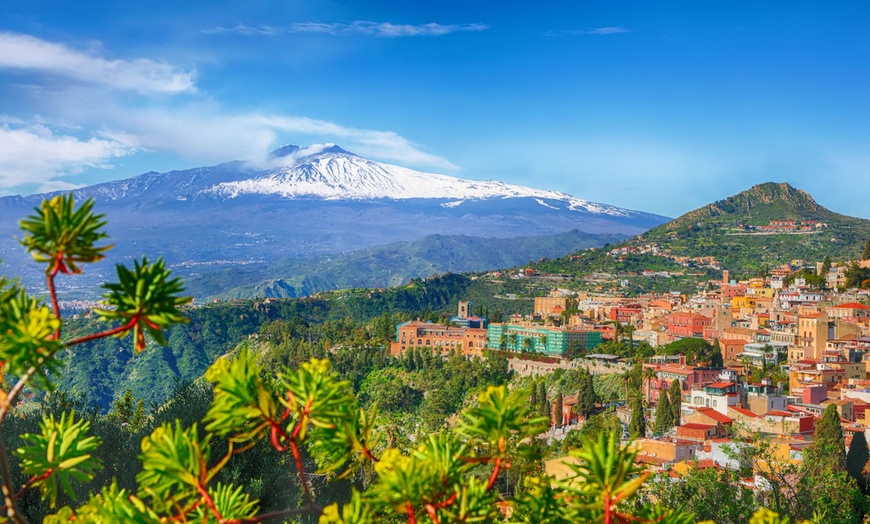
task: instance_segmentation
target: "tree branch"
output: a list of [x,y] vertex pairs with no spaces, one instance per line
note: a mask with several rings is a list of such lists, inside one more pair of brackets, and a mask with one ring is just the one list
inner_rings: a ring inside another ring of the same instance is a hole
[[91,341],[115,335],[133,328],[139,319],[139,314],[130,319],[127,323],[112,329],[84,336],[64,343],[64,347],[69,347]]

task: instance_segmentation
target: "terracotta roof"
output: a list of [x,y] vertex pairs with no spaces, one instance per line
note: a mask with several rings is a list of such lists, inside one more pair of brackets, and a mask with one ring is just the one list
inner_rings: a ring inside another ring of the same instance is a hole
[[731,424],[733,421],[733,419],[719,412],[712,408],[703,407],[696,410],[697,412],[705,415],[720,423],[725,424]]
[[839,309],[870,309],[870,306],[855,302],[848,303],[842,304],[832,307],[834,308]]
[[734,386],[734,382],[715,382],[707,385],[709,387],[720,389],[723,389],[732,386]]
[[751,411],[747,409],[734,406],[729,406],[729,409],[731,409],[744,416],[752,418],[758,418],[758,415]]
[[705,430],[710,429],[716,427],[714,425],[698,423],[685,423],[677,427],[678,429],[681,428],[697,430],[701,430],[701,429]]
[[792,412],[780,410],[772,410],[768,412],[763,416],[778,416],[783,417],[787,416],[790,417],[794,414]]

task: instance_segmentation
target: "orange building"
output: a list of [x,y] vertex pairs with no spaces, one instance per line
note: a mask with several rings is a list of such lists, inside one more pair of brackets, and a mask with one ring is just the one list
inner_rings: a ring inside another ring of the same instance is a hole
[[435,354],[445,355],[452,349],[459,349],[465,354],[480,355],[487,344],[487,329],[481,328],[475,328],[453,327],[429,322],[411,321],[397,326],[397,340],[391,344],[391,354],[395,356],[405,351],[415,348],[422,348],[431,349]]

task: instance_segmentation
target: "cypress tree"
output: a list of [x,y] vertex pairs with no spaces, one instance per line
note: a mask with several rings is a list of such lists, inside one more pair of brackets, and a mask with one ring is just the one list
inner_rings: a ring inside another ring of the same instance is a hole
[[870,239],[868,239],[865,244],[864,252],[863,253],[862,260],[870,260]]
[[645,437],[646,425],[644,410],[640,397],[636,397],[634,401],[632,409],[632,413],[629,425],[629,431],[632,438],[641,438]]
[[664,391],[660,396],[656,407],[655,418],[654,432],[658,434],[662,434],[668,431],[673,425],[673,416],[668,394]]
[[821,266],[819,274],[823,279],[827,279],[827,275],[831,268],[832,263],[830,257],[826,255]]
[[592,375],[586,371],[583,381],[582,397],[577,400],[581,403],[581,406],[584,418],[588,419],[595,411],[595,395]]
[[816,424],[813,442],[808,451],[808,458],[810,462],[824,469],[841,471],[845,469],[845,443],[839,415],[834,403],[827,405],[821,419]]
[[563,422],[563,396],[561,392],[559,392],[556,397],[555,406],[555,421],[557,425],[561,426]]
[[539,409],[539,415],[548,419],[551,419],[551,405],[548,399],[546,387],[545,383],[543,381],[539,383],[539,395],[538,395],[540,404]]
[[862,490],[866,492],[867,488],[867,478],[863,472],[865,466],[870,458],[870,451],[863,431],[856,433],[853,437],[849,450],[846,456],[846,469],[849,475],[855,479]]
[[538,390],[537,385],[533,383],[531,389],[529,400],[529,406],[533,411],[537,411],[540,404],[538,397]]
[[669,392],[671,409],[672,411],[672,422],[673,426],[677,426],[681,425],[681,413],[682,391],[681,382],[676,378],[671,384]]

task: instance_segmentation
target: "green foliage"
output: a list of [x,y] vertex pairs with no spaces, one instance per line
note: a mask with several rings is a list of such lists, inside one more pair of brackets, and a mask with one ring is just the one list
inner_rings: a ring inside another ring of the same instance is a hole
[[209,471],[208,464],[211,457],[211,447],[208,440],[202,439],[196,425],[184,429],[179,420],[172,424],[163,424],[142,441],[142,452],[140,456],[144,470],[136,477],[141,491],[150,497],[152,505],[159,511],[170,511],[174,504],[188,505],[200,492],[215,473]]
[[74,497],[71,481],[84,482],[93,479],[93,472],[101,466],[91,455],[100,443],[96,437],[86,435],[91,425],[88,421],[80,419],[76,421],[74,411],[69,416],[65,413],[57,420],[52,416],[45,417],[40,425],[41,434],[26,434],[21,437],[30,444],[17,449],[15,453],[21,460],[22,469],[25,474],[32,476],[30,486],[39,487],[43,498],[49,498],[52,507],[56,506],[58,494],[61,489],[70,497]]
[[108,236],[102,229],[107,225],[102,215],[93,215],[93,200],[88,200],[77,209],[74,206],[74,197],[70,194],[57,196],[50,200],[43,201],[34,214],[21,221],[20,226],[26,234],[21,242],[37,262],[47,263],[46,273],[52,275],[59,273],[81,273],[78,263],[92,263],[104,258],[103,253],[112,246],[97,246],[93,244]]
[[[528,492],[517,502],[519,522],[561,523],[574,522],[690,522],[688,515],[666,511],[658,506],[647,506],[637,511],[632,503],[639,495],[638,491],[650,473],[635,465],[634,460],[637,452],[629,447],[619,446],[619,439],[612,435],[607,439],[602,433],[597,441],[587,440],[580,449],[571,453],[578,459],[576,463],[565,462],[573,473],[563,480],[554,482],[555,487],[546,487],[547,479],[531,479],[527,480]],[[561,503],[553,504],[554,499]]]
[[854,434],[848,451],[846,457],[846,470],[851,477],[855,480],[862,491],[866,492],[867,488],[867,476],[865,469],[870,458],[870,453],[863,430]]
[[720,524],[745,524],[751,518],[757,507],[757,503],[752,490],[740,483],[738,472],[721,468],[709,468],[697,469],[693,467],[688,473],[673,481],[669,478],[662,478],[648,484],[648,490],[660,503],[667,507],[679,507],[687,513],[692,513],[698,521],[710,520]]
[[681,381],[678,379],[674,379],[671,383],[669,391],[669,399],[672,412],[672,425],[677,426],[681,425],[681,416],[682,392]]
[[646,436],[646,422],[645,409],[641,399],[638,398],[632,402],[632,411],[629,426],[629,431],[632,438],[641,438]]
[[845,449],[845,443],[839,413],[836,405],[832,403],[827,406],[820,419],[816,424],[813,442],[807,453],[807,460],[826,468],[834,470],[843,470],[846,464]]
[[582,442],[597,442],[602,434],[606,440],[614,436],[621,439],[623,430],[622,425],[614,411],[610,410],[608,411],[590,416],[583,425],[580,430],[573,430],[568,433],[563,441],[562,450],[565,452],[582,447]]
[[58,371],[60,364],[56,357],[63,344],[55,337],[61,325],[60,320],[44,305],[38,299],[27,296],[26,292],[15,284],[11,284],[4,279],[0,279],[0,358],[5,364],[5,372],[19,377],[25,376],[30,369],[37,386],[47,389],[51,387],[49,375]]
[[682,354],[686,356],[687,362],[700,365],[703,364],[711,365],[714,361],[721,364],[721,351],[716,350],[715,346],[702,339],[701,338],[684,338],[656,348],[656,353],[662,355],[673,355]]
[[669,431],[673,426],[673,411],[670,404],[668,392],[663,391],[659,398],[655,413],[654,433],[661,435]]
[[106,284],[102,287],[108,290],[104,298],[105,308],[96,308],[95,312],[107,321],[121,320],[125,329],[116,334],[119,338],[125,337],[132,328],[136,351],[145,350],[145,331],[162,346],[167,344],[162,330],[169,325],[188,322],[187,318],[176,308],[191,301],[192,297],[177,296],[183,291],[183,284],[179,278],[169,279],[171,271],[165,268],[164,260],[160,259],[151,265],[144,256],[141,262],[135,260],[133,272],[121,265],[116,266],[119,282]]

